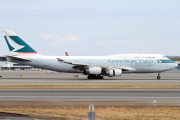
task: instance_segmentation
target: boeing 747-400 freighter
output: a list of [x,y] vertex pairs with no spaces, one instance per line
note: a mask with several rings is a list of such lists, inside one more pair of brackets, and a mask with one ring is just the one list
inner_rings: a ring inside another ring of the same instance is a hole
[[158,73],[157,78],[158,79],[160,79],[160,73],[166,71],[170,70],[177,67],[179,65],[178,64],[168,58],[164,55],[158,54],[121,54],[117,55],[99,56],[47,56],[41,55],[38,53],[31,47],[26,43],[12,31],[10,30],[4,30],[3,33],[5,39],[9,48],[10,52],[10,54],[5,56],[8,58],[9,61],[32,66],[39,68],[51,70],[60,72],[73,73],[82,73],[87,76],[88,79],[103,79],[105,75],[106,76],[112,77],[116,76],[120,76],[124,73]]

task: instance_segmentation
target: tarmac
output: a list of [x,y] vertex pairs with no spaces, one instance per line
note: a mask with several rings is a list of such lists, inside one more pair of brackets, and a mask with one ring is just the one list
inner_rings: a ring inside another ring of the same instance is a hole
[[180,89],[0,89],[0,100],[19,100],[17,99],[24,100],[43,100],[41,99],[48,100],[64,100],[68,101],[68,100],[72,101],[77,100],[83,101],[92,100],[101,100],[105,101],[112,100],[128,100],[147,99],[180,99]]
[[173,101],[174,105],[179,106],[180,106],[180,89],[0,89],[0,101],[6,101],[4,100],[11,101],[15,100],[22,101],[105,101],[139,101],[137,100],[146,101],[153,100],[155,99],[159,101]]
[[[153,106],[152,101],[157,99],[157,106],[180,107],[180,89],[0,89],[0,108],[22,107],[49,107],[47,108],[56,107],[76,107],[83,106],[87,107],[91,104],[98,106],[124,106],[126,107],[131,106],[140,107]],[[0,85],[3,86],[36,85],[180,85],[180,71],[176,71],[161,72],[161,80],[156,79],[158,73],[144,74],[124,74],[118,77],[106,77],[102,80],[98,80],[94,79],[92,80],[88,80],[85,75],[81,74],[64,73],[60,73],[43,71],[0,71]],[[46,120],[46,118],[35,118],[28,116],[0,112],[0,119],[5,120],[21,120],[26,119],[28,120],[33,119]],[[75,76],[78,75],[78,77]]]
[[[156,79],[157,75],[157,73],[142,74],[123,74],[122,76],[116,77],[106,77],[102,80],[95,79],[91,80],[89,80],[85,77],[87,76],[82,74],[64,73],[58,73],[50,72],[52,73],[47,73],[47,71],[0,71],[0,85],[180,85],[180,71],[174,70],[176,71],[170,71],[161,73],[161,79],[159,80]],[[74,77],[74,75],[78,75],[78,77]]]
[[[49,101],[47,102],[54,101],[62,101],[60,102],[67,101],[67,105],[72,101],[95,102],[102,101],[105,103],[100,105],[106,105],[110,101],[116,102],[121,101],[122,105],[126,105],[126,102],[136,102],[135,105],[137,106],[142,105],[146,102],[156,99],[160,101],[162,106],[171,105],[176,106],[180,106],[180,89],[153,89],[155,90],[149,89],[112,89],[71,89],[30,89],[0,89],[0,101],[12,101],[16,100],[21,101]],[[1,71],[0,74],[1,74],[0,83],[1,86],[6,85],[14,85],[12,86],[21,85],[180,85],[180,71],[171,71],[165,72],[161,74],[162,80],[156,80],[157,73],[149,74],[124,74],[119,77],[106,77],[102,80],[95,79],[93,80],[88,80],[85,75],[81,74],[63,73],[52,72],[46,71]],[[74,75],[78,75],[78,77],[74,77]],[[145,101],[143,102],[137,102],[139,101]],[[125,101],[123,104],[122,101]],[[111,104],[114,105],[116,104]]]

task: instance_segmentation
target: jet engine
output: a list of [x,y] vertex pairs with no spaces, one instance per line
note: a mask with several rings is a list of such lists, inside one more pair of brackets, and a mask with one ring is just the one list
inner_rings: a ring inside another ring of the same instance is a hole
[[107,72],[108,76],[110,77],[117,76],[121,76],[122,74],[122,70],[120,69],[113,69],[108,71]]
[[84,71],[84,74],[88,75],[89,74],[93,74],[97,75],[102,73],[102,68],[101,67],[93,66],[94,67],[90,67]]

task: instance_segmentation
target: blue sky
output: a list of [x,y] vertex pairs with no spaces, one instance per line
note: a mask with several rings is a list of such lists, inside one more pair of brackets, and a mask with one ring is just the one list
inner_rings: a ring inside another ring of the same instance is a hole
[[[143,0],[91,0],[87,1],[83,0],[31,0],[27,1],[23,0],[0,0],[0,30],[12,30],[17,34],[39,53],[45,55],[63,55],[67,51],[71,55],[106,55],[115,54],[138,53],[149,53],[156,54],[154,53],[169,55],[180,55],[179,45],[180,41],[180,0],[151,0],[147,1]],[[0,55],[4,55],[10,53],[3,37],[0,37],[1,44],[0,45]]]

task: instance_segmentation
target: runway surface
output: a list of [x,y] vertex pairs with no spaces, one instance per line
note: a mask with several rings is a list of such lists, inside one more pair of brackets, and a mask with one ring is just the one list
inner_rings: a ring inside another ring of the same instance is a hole
[[74,74],[70,73],[64,73],[52,74],[54,73],[49,74],[45,73],[48,71],[0,71],[0,75],[2,76],[0,79],[0,85],[180,85],[180,71],[170,71],[161,73],[161,80],[157,80],[156,77],[157,77],[157,73],[145,74],[123,74],[122,76],[118,77],[105,77],[105,79],[101,80],[88,80],[85,75],[79,73],[77,78],[74,78]]
[[[2,107],[2,105],[13,106],[18,105],[18,106],[22,105],[22,101],[25,101],[24,105],[34,105],[38,106],[39,105],[45,106],[50,103],[45,103],[42,105],[42,101],[46,101],[51,102],[51,106],[59,104],[61,106],[66,105],[70,105],[72,106],[77,105],[79,106],[84,105],[88,105],[91,103],[98,105],[107,106],[114,106],[112,105],[118,106],[119,104],[128,106],[129,105],[134,105],[138,106],[142,105],[146,106],[147,105],[152,105],[152,100],[157,99],[159,103],[163,106],[180,106],[180,89],[153,89],[155,90],[149,89],[109,89],[76,89],[0,89],[0,103]],[[161,74],[162,80],[156,80],[157,73],[149,74],[124,74],[119,77],[107,77],[103,80],[88,80],[85,75],[79,74],[77,78],[74,78],[74,74],[63,73],[53,74],[46,74],[47,71],[0,71],[0,86],[7,85],[66,85],[180,85],[180,71],[173,71],[165,72]],[[41,101],[37,104],[30,104],[29,101]]]
[[155,90],[149,89],[102,89],[0,89],[0,100],[44,100],[49,101],[47,100],[70,101],[108,101],[131,100],[146,100],[157,99],[162,100],[160,99],[167,100],[175,100],[180,101],[180,89],[153,89]]

